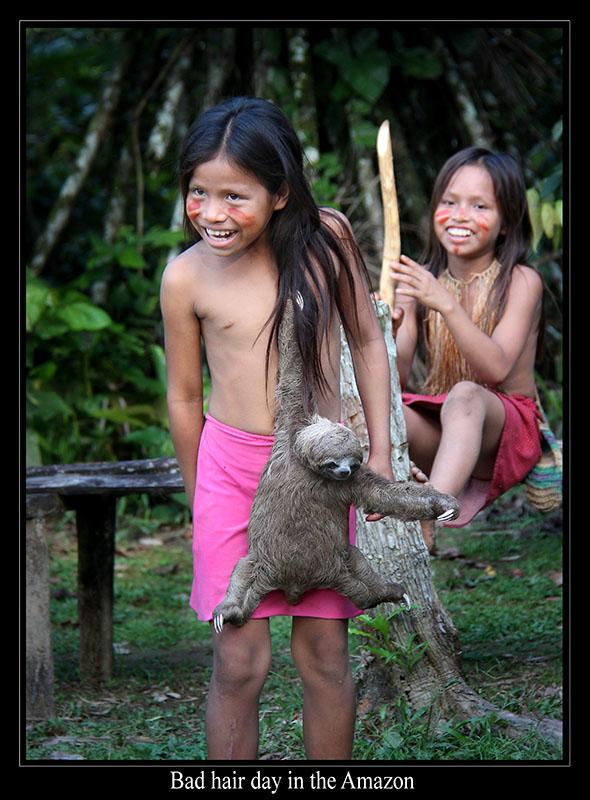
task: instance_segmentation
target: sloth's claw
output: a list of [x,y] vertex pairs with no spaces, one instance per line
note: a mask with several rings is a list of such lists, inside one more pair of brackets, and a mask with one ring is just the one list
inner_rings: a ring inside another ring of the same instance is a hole
[[223,628],[223,623],[224,621],[223,614],[219,614],[215,615],[214,620],[214,628],[217,633],[221,633]]
[[445,521],[453,519],[455,516],[455,511],[452,509],[448,509],[448,510],[444,512],[437,517],[437,520],[441,521]]
[[407,608],[410,608],[411,606],[411,601],[409,595],[406,593],[404,593],[403,597],[403,601]]

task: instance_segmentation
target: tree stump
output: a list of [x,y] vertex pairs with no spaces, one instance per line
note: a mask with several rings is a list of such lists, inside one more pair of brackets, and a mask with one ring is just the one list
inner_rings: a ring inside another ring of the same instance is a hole
[[[432,708],[432,719],[467,718],[494,713],[514,734],[534,728],[542,735],[561,742],[562,726],[559,720],[530,718],[503,711],[486,701],[467,685],[461,675],[461,648],[457,631],[450,616],[440,602],[433,584],[429,554],[423,540],[419,522],[404,523],[389,516],[378,522],[365,522],[364,515],[360,510],[357,514],[357,544],[377,570],[405,586],[411,600],[411,609],[398,614],[389,621],[389,638],[402,653],[411,641],[413,648],[425,643],[424,656],[407,669],[398,665],[386,666],[377,659],[368,659],[359,677],[359,692],[372,708],[403,694],[413,713],[424,707]],[[377,301],[378,314],[388,349],[391,378],[391,416],[392,464],[395,478],[408,481],[410,472],[406,432],[389,306],[382,301]],[[341,385],[343,417],[368,449],[368,437],[361,403],[357,391],[351,357],[346,338],[342,332]],[[389,615],[397,608],[393,604],[384,604],[378,608],[382,614]]]

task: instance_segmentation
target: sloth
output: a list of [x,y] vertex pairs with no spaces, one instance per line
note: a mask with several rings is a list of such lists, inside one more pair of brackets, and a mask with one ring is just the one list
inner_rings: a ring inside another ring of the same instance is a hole
[[290,605],[296,605],[306,591],[319,588],[329,588],[338,591],[363,610],[385,602],[396,602],[407,598],[404,587],[376,573],[358,548],[349,544],[348,527],[350,504],[369,512],[392,516],[405,521],[425,519],[449,520],[458,517],[459,507],[455,497],[439,492],[430,486],[409,481],[392,481],[375,473],[363,465],[362,446],[357,436],[348,428],[318,415],[314,401],[306,402],[302,382],[302,360],[294,334],[295,303],[288,300],[279,329],[279,372],[276,392],[277,410],[271,456],[263,471],[251,509],[248,530],[248,554],[239,560],[233,570],[225,597],[213,612],[214,630],[221,632],[225,621],[239,627],[246,622],[266,594],[277,589],[283,590]]

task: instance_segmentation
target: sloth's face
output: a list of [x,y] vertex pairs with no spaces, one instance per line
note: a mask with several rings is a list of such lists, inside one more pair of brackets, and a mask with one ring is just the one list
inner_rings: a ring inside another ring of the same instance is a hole
[[335,480],[346,480],[351,477],[360,467],[361,463],[358,459],[346,457],[336,460],[330,459],[321,464],[319,470],[323,477]]
[[308,467],[325,478],[340,481],[349,479],[357,472],[362,463],[363,457],[361,445],[355,434],[347,428],[324,418],[316,417],[312,423],[301,430],[297,435],[295,443],[295,451],[298,458]]

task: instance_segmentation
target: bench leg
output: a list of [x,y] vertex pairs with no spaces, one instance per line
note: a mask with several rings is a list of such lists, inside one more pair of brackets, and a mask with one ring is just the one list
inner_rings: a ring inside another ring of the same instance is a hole
[[80,673],[82,678],[100,682],[106,681],[111,677],[113,660],[113,591],[116,514],[116,497],[87,495],[76,499],[72,504],[76,511],[78,543],[78,603],[80,630]]
[[49,607],[49,573],[48,550],[46,538],[46,518],[39,516],[26,520],[26,713],[27,719],[46,719],[54,715],[53,686],[53,661]]

